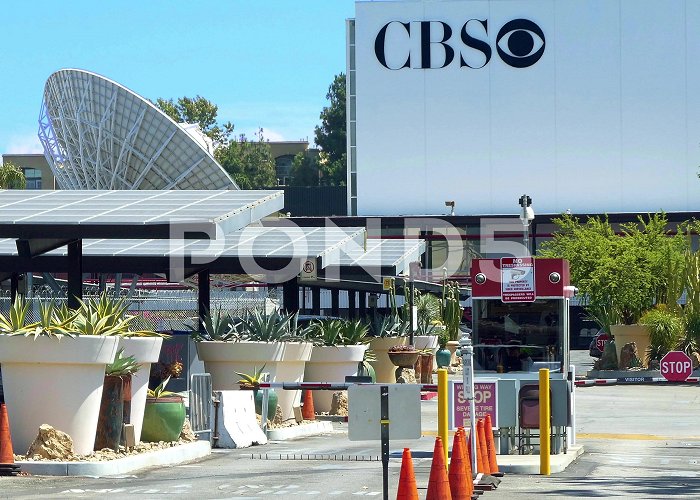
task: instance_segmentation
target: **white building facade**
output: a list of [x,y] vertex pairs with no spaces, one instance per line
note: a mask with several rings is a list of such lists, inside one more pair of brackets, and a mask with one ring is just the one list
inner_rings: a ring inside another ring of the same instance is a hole
[[348,21],[348,208],[350,215],[408,215],[445,213],[445,201],[454,200],[456,214],[512,214],[522,193],[530,194],[539,213],[584,213],[670,211],[697,211],[700,207],[700,91],[700,1],[688,0],[409,0],[401,1],[356,2],[356,18]]

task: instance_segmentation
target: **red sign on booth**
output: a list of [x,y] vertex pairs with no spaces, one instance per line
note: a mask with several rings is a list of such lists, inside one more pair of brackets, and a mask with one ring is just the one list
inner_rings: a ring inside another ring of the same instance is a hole
[[535,287],[535,265],[534,258],[530,257],[505,257],[501,259],[501,300],[504,302],[534,302],[536,298]]
[[671,351],[662,358],[660,362],[660,370],[663,377],[670,382],[684,382],[692,373],[692,361],[683,351]]
[[[477,419],[485,418],[487,414],[491,416],[492,425],[497,426],[498,421],[497,408],[497,381],[480,382],[475,381],[474,386],[474,396],[475,408]],[[470,419],[470,410],[469,403],[465,396],[463,389],[463,382],[450,382],[450,391],[448,399],[451,411],[449,415],[452,429],[459,427],[468,427]]]

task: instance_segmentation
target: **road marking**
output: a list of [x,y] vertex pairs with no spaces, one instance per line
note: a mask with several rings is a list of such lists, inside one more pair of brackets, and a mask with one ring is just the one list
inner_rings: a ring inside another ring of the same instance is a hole
[[673,441],[696,440],[700,440],[700,436],[666,436],[646,434],[626,434],[604,433],[579,433],[575,436],[579,439],[589,439],[612,440],[628,440],[651,441]]

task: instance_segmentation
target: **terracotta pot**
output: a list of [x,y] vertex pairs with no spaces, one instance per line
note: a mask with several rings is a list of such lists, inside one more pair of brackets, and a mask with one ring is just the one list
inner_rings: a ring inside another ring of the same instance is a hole
[[106,448],[118,451],[121,439],[123,423],[123,410],[124,406],[123,393],[124,382],[121,376],[106,376],[104,382],[100,411],[96,433],[94,448],[97,451]]

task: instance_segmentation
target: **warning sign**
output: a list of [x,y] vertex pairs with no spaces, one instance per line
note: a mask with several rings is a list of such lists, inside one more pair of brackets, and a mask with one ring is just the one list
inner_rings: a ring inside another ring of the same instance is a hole
[[[497,381],[480,381],[474,383],[474,394],[475,410],[477,419],[485,418],[487,414],[491,416],[492,426],[498,427],[497,410]],[[462,382],[451,381],[449,391],[449,412],[450,428],[455,429],[460,426],[465,427],[469,426],[470,420],[470,412],[469,403],[464,392]]]
[[506,258],[501,258],[501,300],[504,302],[534,302],[536,297],[535,288],[535,263],[534,258],[530,257],[514,258],[510,257]]

